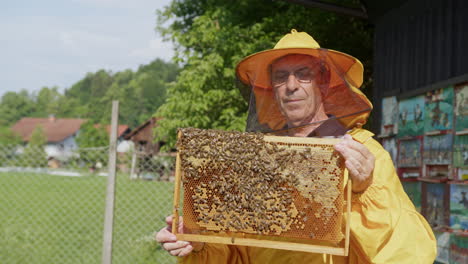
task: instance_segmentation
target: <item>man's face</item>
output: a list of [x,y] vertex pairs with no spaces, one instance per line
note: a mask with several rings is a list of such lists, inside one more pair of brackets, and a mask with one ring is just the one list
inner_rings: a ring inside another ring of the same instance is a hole
[[315,79],[316,70],[318,65],[316,60],[309,56],[303,55],[287,55],[272,63],[272,72],[271,79],[276,101],[278,102],[282,113],[286,118],[289,124],[293,126],[297,126],[309,123],[313,118],[317,110],[321,103],[321,95]]

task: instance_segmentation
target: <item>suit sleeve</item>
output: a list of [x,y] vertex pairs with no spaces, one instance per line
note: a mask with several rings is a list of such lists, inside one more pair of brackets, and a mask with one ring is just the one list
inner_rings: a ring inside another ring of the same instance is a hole
[[437,252],[436,240],[430,227],[427,222],[417,211],[405,192],[397,175],[391,157],[376,140],[371,139],[363,142],[376,158],[373,174],[373,182],[364,192],[352,195],[352,209],[350,221],[351,233],[350,263],[433,263]]

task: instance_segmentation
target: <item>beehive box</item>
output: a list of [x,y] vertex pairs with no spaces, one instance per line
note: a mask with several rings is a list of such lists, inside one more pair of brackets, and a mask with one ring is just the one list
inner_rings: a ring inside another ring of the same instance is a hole
[[345,205],[345,172],[343,158],[332,148],[340,139],[325,139],[267,136],[257,133],[226,132],[222,131],[187,128],[179,130],[174,201],[174,210],[175,220],[180,214],[179,202],[181,193],[183,197],[183,214],[185,234],[177,234],[177,221],[174,221],[173,232],[181,240],[243,245],[326,253],[346,256],[349,243],[349,223],[345,224],[343,211],[349,211],[350,204]]

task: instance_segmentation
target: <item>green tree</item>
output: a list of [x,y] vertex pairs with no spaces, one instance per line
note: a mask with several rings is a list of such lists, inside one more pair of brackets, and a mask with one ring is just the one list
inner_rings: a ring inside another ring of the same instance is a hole
[[12,146],[21,144],[22,143],[22,139],[19,135],[12,131],[10,127],[0,127],[0,145],[12,145]]
[[58,91],[58,87],[53,87],[51,88],[47,87],[43,87],[38,93],[35,97],[35,112],[31,114],[31,116],[38,117],[46,117],[52,114],[56,115],[60,112],[61,104],[61,98],[64,96]]
[[[149,64],[140,66],[138,70],[130,81],[124,85],[121,85],[121,94],[119,94],[121,122],[133,127],[137,126],[151,117],[154,112],[166,101],[166,91],[169,84],[174,81],[178,73],[178,69],[177,65],[171,63],[167,63],[159,59],[156,59]],[[110,106],[109,108],[109,117],[110,115]]]
[[99,162],[104,165],[107,164],[108,156],[108,151],[106,147],[109,145],[109,135],[106,130],[104,125],[94,125],[93,121],[90,120],[85,123],[81,125],[79,133],[77,137],[76,136],[76,141],[79,147],[79,159],[86,164],[87,167],[94,167]]
[[95,73],[88,73],[85,78],[79,81],[70,88],[65,91],[65,96],[68,98],[73,98],[77,99],[75,102],[75,108],[73,113],[76,117],[87,118],[92,120],[97,123],[102,115],[107,105],[102,103],[102,98],[104,97],[111,86],[113,81],[113,74],[104,70],[100,70]]
[[95,123],[108,123],[110,119],[112,101],[117,99],[120,103],[120,110],[119,119],[120,123],[135,127],[139,125],[144,121],[151,117],[158,107],[165,102],[167,85],[175,80],[179,70],[176,64],[165,62],[159,59],[157,59],[146,65],[141,65],[136,72],[129,70],[113,73],[102,70],[95,73],[89,73],[81,80],[76,83],[69,89],[65,90],[64,97],[59,99],[60,111],[58,115],[66,117],[78,117],[90,119]]
[[[272,48],[277,40],[293,28],[310,33],[324,47],[338,50],[352,54],[361,59],[366,68],[371,68],[372,44],[372,27],[365,21],[351,17],[338,15],[317,9],[307,9],[302,6],[282,1],[252,0],[224,1],[206,0],[196,1],[181,0],[173,2],[162,11],[158,12],[157,30],[167,39],[175,43],[175,61],[184,65],[175,83],[169,86],[166,102],[154,114],[159,117],[163,117],[155,131],[157,140],[165,140],[169,148],[174,146],[177,128],[182,127],[214,128],[228,130],[243,130],[245,126],[247,104],[238,91],[235,79],[235,66],[242,58],[255,52]],[[357,4],[358,0],[340,1],[340,4]],[[367,75],[364,92],[371,83],[371,79]]]
[[43,128],[43,127],[39,125],[33,131],[30,138],[29,143],[28,145],[36,147],[43,147],[47,143],[47,139],[44,133]]
[[47,139],[44,133],[42,126],[37,126],[33,131],[31,135],[30,139],[25,149],[21,159],[23,166],[32,167],[47,167],[47,155],[43,147],[47,144]]
[[0,125],[8,126],[14,123],[23,117],[31,115],[35,110],[35,105],[33,100],[29,94],[25,89],[17,93],[15,92],[8,92],[3,95],[0,101]]
[[102,125],[96,125],[90,120],[81,125],[78,136],[76,138],[77,145],[81,148],[87,148],[107,146],[109,145],[109,136],[104,126]]
[[148,64],[140,66],[136,72],[129,69],[119,72],[113,73],[109,71],[102,70],[92,73],[87,73],[86,76],[61,93],[58,87],[42,87],[39,92],[30,94],[26,91],[5,93],[0,100],[0,126],[10,126],[23,117],[47,117],[52,114],[59,118],[85,118],[91,120],[95,123],[108,123],[110,119],[112,101],[117,99],[120,103],[120,123],[135,127],[150,118],[153,114],[165,101],[168,84],[174,82],[179,71],[179,67],[173,63],[168,63],[160,59],[156,59]]
[[16,147],[20,146],[22,142],[22,138],[11,130],[9,127],[0,127],[0,166],[4,166],[7,165],[10,160],[15,158],[15,153]]

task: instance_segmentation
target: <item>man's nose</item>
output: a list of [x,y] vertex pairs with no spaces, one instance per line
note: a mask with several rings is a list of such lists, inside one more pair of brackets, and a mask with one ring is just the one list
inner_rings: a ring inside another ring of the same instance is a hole
[[298,80],[297,80],[295,75],[291,73],[290,73],[287,79],[286,83],[286,87],[289,91],[293,91],[297,89],[298,89],[298,84],[299,86]]

